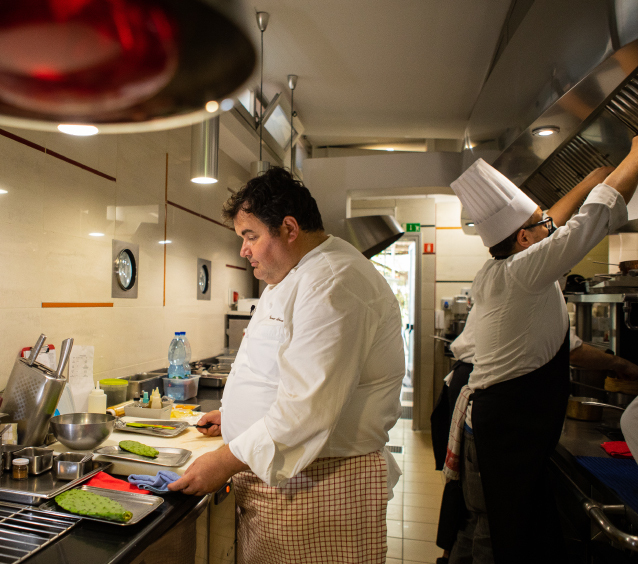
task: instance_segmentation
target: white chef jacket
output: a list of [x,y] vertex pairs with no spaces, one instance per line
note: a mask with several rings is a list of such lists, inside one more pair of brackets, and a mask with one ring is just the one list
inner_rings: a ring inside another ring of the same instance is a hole
[[489,260],[475,277],[473,288],[475,300],[474,310],[477,316],[475,334],[476,347],[474,367],[468,384],[472,390],[486,388],[494,384],[524,375],[546,364],[556,355],[565,337],[569,324],[565,303],[558,281],[561,276],[583,259],[586,254],[608,234],[627,222],[627,209],[623,198],[615,189],[600,183],[589,195],[578,213],[552,235],[527,249],[502,260]]
[[621,429],[628,447],[635,459],[638,460],[638,397],[631,402],[622,415],[620,421]]
[[[387,282],[364,256],[345,241],[330,236],[327,240],[304,256],[280,283],[266,287],[247,329],[223,393],[221,426],[223,437],[233,454],[270,486],[281,485],[319,457],[352,457],[383,449],[388,440],[388,433],[401,414],[400,393],[405,367],[399,305]],[[385,455],[395,484],[400,474],[393,459]]]

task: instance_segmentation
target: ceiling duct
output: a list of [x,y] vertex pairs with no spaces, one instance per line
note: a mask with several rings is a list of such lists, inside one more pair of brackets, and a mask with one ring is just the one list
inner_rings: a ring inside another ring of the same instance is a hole
[[399,224],[394,217],[387,215],[379,215],[375,216],[364,216],[345,219],[347,240],[368,259],[372,257],[388,247],[402,236],[404,232]]

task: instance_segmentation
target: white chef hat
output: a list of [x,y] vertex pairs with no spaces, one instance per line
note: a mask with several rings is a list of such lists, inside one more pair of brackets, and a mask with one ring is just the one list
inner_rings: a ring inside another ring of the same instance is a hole
[[537,209],[537,205],[512,182],[482,159],[478,159],[455,181],[450,185],[460,200],[467,213],[474,220],[476,230],[481,237],[486,247],[492,247],[506,238],[513,233],[527,221]]

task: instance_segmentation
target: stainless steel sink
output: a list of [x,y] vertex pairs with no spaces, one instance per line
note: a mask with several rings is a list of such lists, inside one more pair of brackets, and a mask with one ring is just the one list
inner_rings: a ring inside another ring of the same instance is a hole
[[145,390],[150,395],[155,388],[162,390],[162,382],[161,378],[167,375],[166,369],[159,371],[145,372],[121,377],[129,382],[127,390],[127,400],[134,399],[136,391],[140,398],[142,397]]

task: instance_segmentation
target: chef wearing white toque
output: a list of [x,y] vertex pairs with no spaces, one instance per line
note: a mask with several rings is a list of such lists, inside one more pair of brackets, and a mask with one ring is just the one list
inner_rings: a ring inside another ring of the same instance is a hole
[[471,499],[466,499],[471,517],[459,535],[450,557],[450,564],[470,560],[474,563],[516,564],[566,561],[558,516],[546,475],[546,464],[559,439],[569,393],[569,360],[568,315],[558,280],[608,234],[627,222],[627,205],[638,183],[638,138],[634,138],[630,153],[616,169],[591,191],[578,213],[554,232],[553,223],[530,198],[498,171],[479,159],[451,186],[475,224],[477,231],[495,259],[487,262],[474,279],[475,350],[474,369],[470,376],[471,404],[467,411],[461,469],[464,494],[469,491]]

